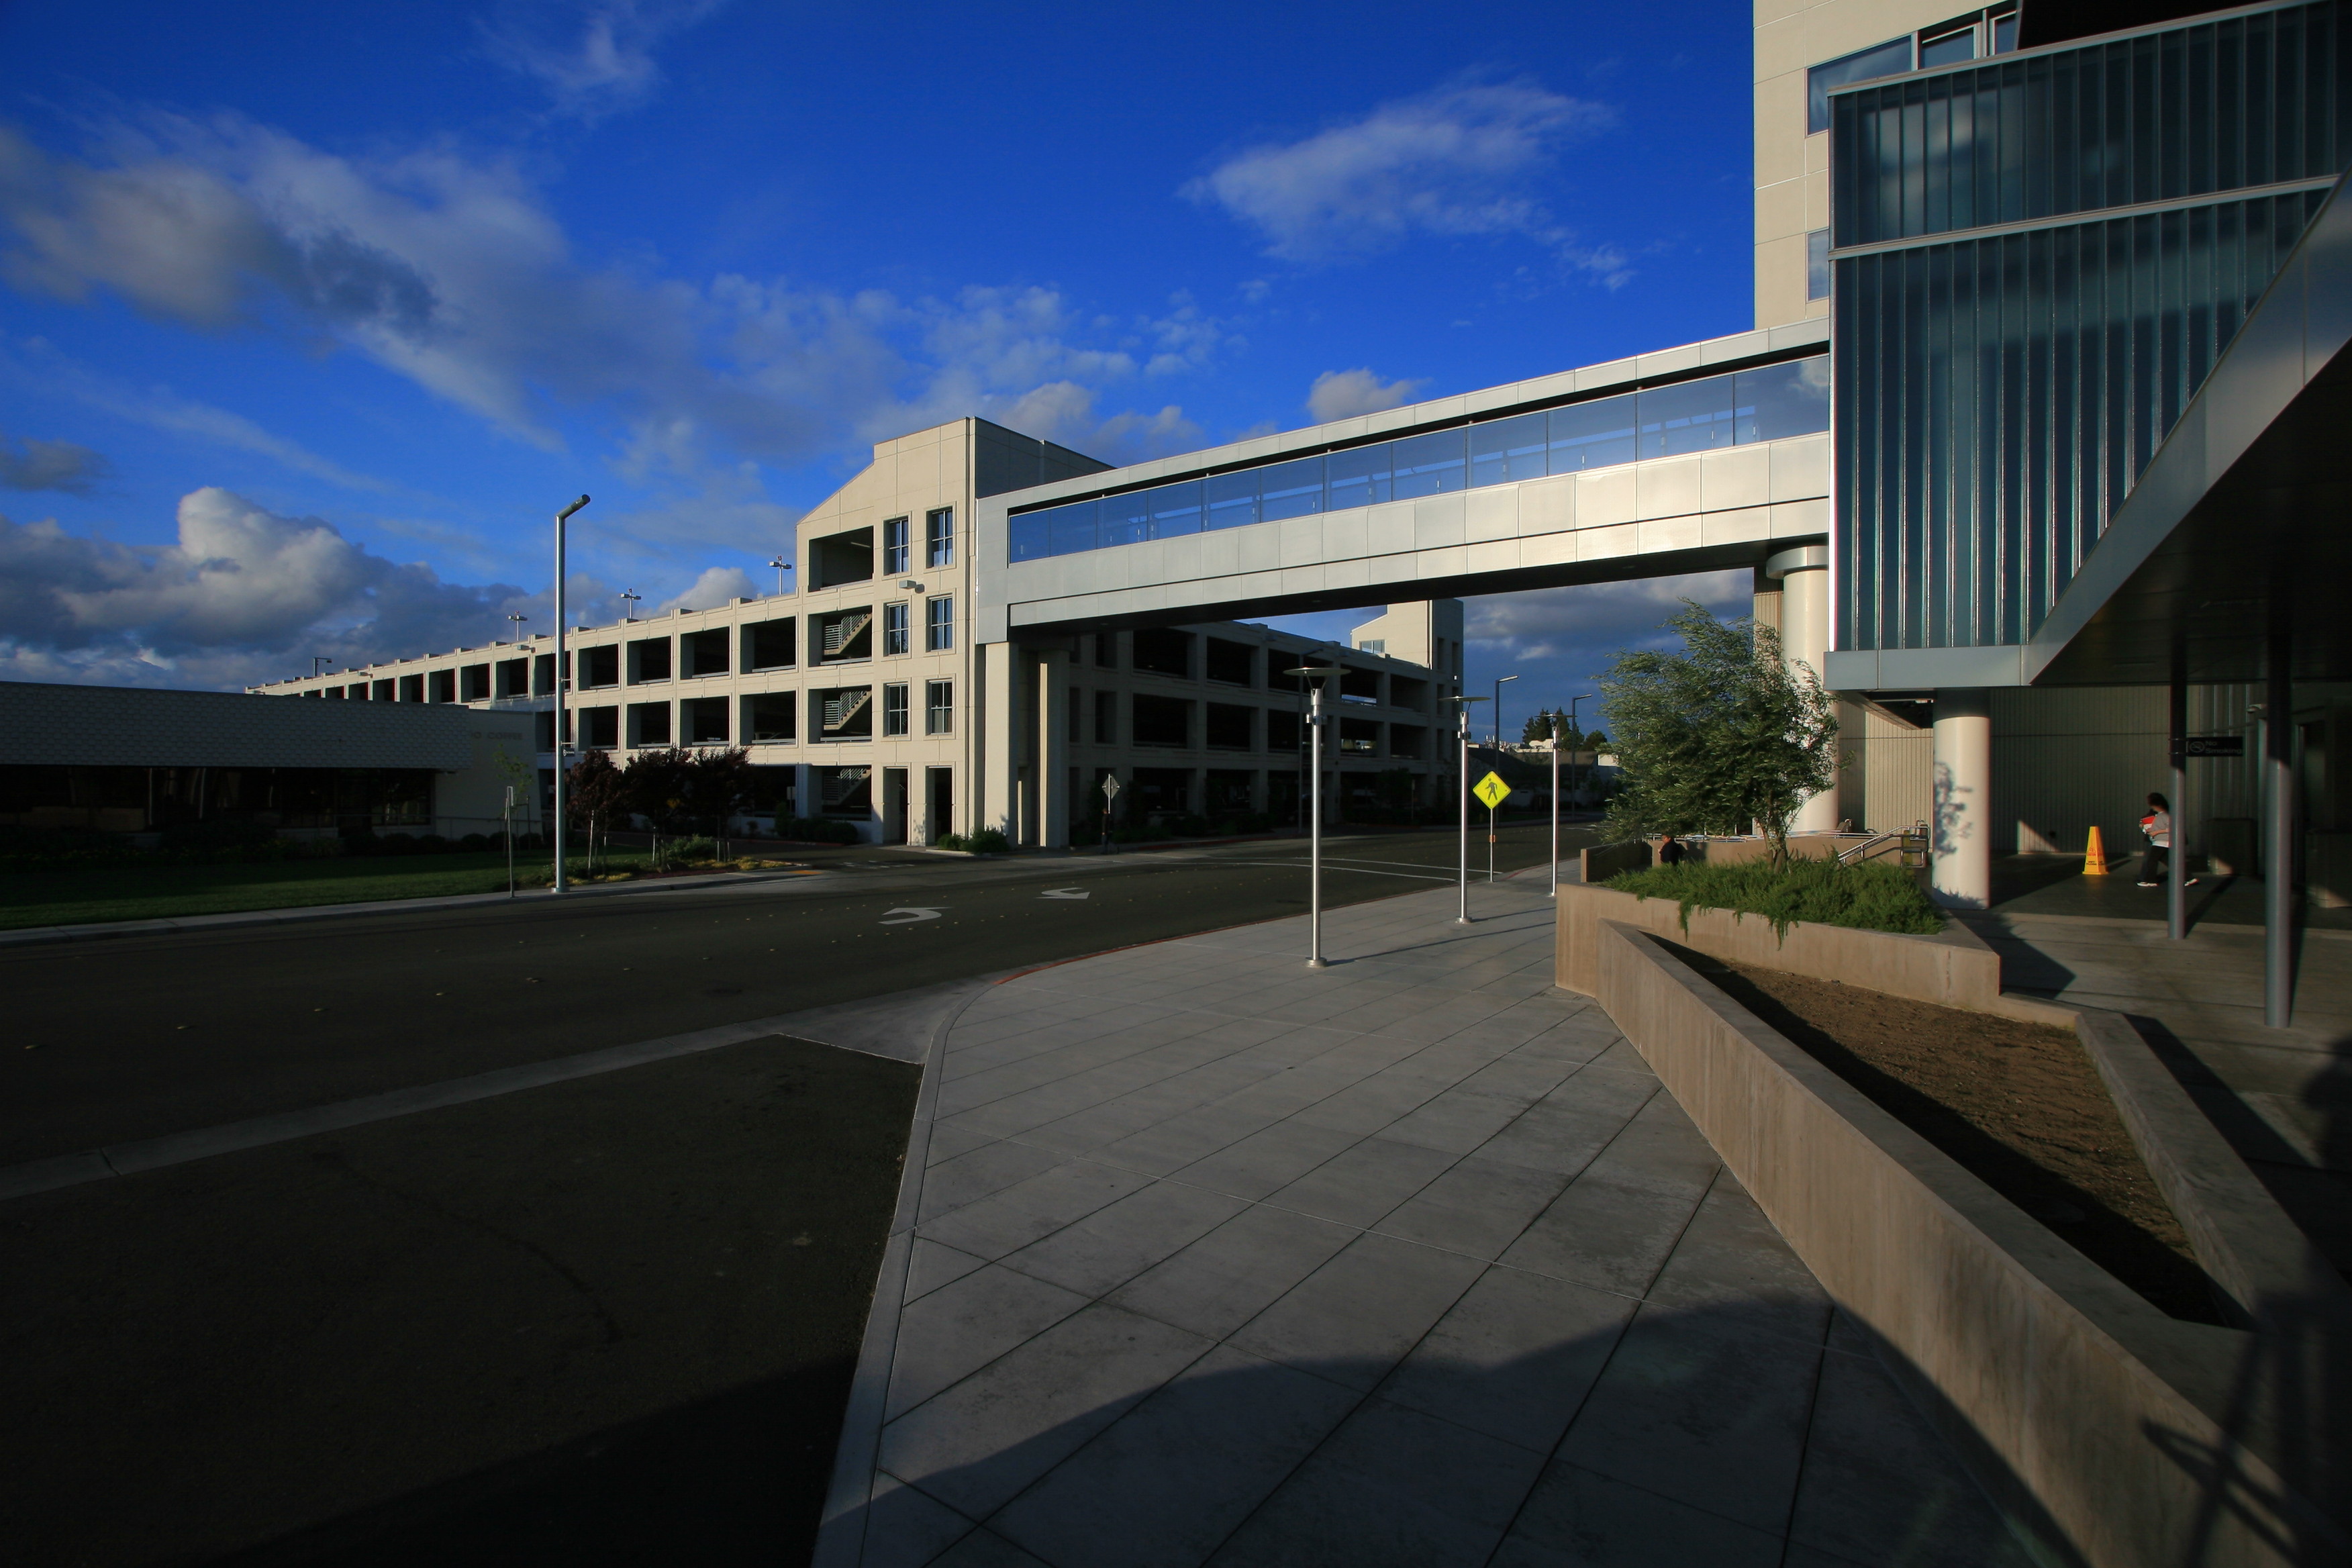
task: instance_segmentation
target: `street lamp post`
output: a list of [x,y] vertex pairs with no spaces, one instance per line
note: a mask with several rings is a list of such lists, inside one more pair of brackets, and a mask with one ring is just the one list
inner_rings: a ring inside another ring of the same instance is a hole
[[641,601],[642,595],[637,595],[632,590],[625,590],[617,597],[628,604],[629,609],[625,612],[625,620],[633,622],[635,618],[634,614],[635,604]]
[[[1496,847],[1497,839],[1496,820],[1497,808],[1490,806],[1490,821],[1487,840],[1489,847],[1489,884],[1496,882]],[[1501,748],[1500,735],[1501,731],[1500,684],[1518,679],[1516,675],[1498,677],[1495,682],[1495,748],[1499,755]]]
[[1550,738],[1551,757],[1549,896],[1556,900],[1557,896],[1559,853],[1559,733],[1555,717]]
[[792,569],[791,564],[780,555],[767,563],[777,571],[779,585],[778,593],[781,597],[784,593],[784,574]]
[[1468,776],[1471,733],[1470,705],[1486,698],[1454,696],[1445,699],[1459,705],[1458,730],[1459,768],[1459,847],[1457,924],[1465,925],[1472,923],[1467,909],[1469,817],[1470,789]]
[[[1559,733],[1556,715],[1553,729],[1553,761],[1552,889],[1555,899],[1558,886],[1559,793]],[[1581,748],[1582,737],[1576,717],[1576,707],[1581,700],[1590,700],[1593,694],[1582,694],[1571,699],[1570,734],[1572,752]],[[1572,759],[1570,764],[1570,788],[1574,791],[1580,765]]]
[[553,600],[554,631],[553,731],[554,767],[552,841],[553,854],[552,891],[558,895],[569,890],[565,856],[565,795],[566,790],[565,696],[569,682],[565,648],[565,527],[569,518],[589,503],[590,497],[583,494],[554,516],[554,579]]
[[1314,678],[1309,720],[1311,768],[1310,846],[1310,953],[1307,962],[1308,967],[1328,967],[1320,947],[1321,889],[1320,879],[1320,844],[1322,779],[1322,744],[1325,718],[1324,700],[1327,679],[1345,674],[1341,667],[1331,664],[1297,667],[1285,672],[1297,678]]

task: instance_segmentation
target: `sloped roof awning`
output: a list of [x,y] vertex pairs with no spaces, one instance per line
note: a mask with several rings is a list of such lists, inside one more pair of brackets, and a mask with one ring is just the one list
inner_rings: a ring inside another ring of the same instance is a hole
[[2023,677],[2035,685],[2164,683],[2179,668],[2191,682],[2249,681],[2265,678],[2265,647],[2276,633],[2291,638],[2294,679],[2352,679],[2352,205],[2341,181],[2024,651]]

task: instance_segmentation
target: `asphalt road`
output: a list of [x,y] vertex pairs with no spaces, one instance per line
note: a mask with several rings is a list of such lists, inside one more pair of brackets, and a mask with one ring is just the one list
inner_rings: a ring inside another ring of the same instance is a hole
[[[805,1562],[898,1177],[918,1070],[897,1061],[777,1037],[0,1203],[0,1502],[13,1564]],[[997,972],[1305,910],[1303,845],[1264,842],[1114,856],[975,861],[870,850],[811,855],[822,876],[0,950],[11,1025],[0,1056],[0,1165]],[[1344,904],[1450,879],[1451,835],[1362,836],[1328,844],[1327,900]],[[1509,828],[1499,849],[1504,870],[1541,861],[1542,829]]]
[[[0,1166],[479,1073],[486,1070],[1047,963],[1138,942],[1302,912],[1308,902],[1303,844],[1266,841],[1190,850],[980,860],[876,850],[808,857],[824,874],[700,890],[675,889],[368,915],[0,950],[0,985],[9,998],[9,1047],[0,1049]],[[1458,849],[1453,835],[1412,832],[1328,839],[1325,899],[1335,905],[1392,894],[1451,874]],[[1535,825],[1505,828],[1496,863],[1506,871],[1542,861],[1547,830]]]

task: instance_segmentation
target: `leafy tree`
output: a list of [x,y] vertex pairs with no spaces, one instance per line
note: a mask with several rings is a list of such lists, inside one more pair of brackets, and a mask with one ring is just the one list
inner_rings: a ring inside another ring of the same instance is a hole
[[688,797],[698,818],[712,821],[714,837],[724,837],[727,819],[752,802],[757,792],[756,773],[745,750],[740,747],[696,752],[685,769]]
[[588,832],[592,869],[600,835],[608,829],[615,816],[626,814],[630,785],[623,770],[614,766],[606,752],[590,749],[570,768],[566,781],[566,826],[583,826]]
[[692,753],[675,748],[640,751],[631,761],[625,772],[625,809],[646,818],[656,832],[667,835],[691,832],[695,816],[688,776],[692,765]]
[[1539,744],[1549,740],[1556,733],[1559,717],[1551,711],[1540,710],[1528,717],[1523,731],[1522,744]]
[[1622,841],[1658,832],[1738,833],[1759,825],[1770,840],[1774,866],[1785,865],[1788,825],[1805,796],[1829,786],[1836,768],[1834,705],[1811,670],[1789,671],[1777,633],[1745,617],[1727,623],[1687,599],[1684,610],[1663,624],[1684,638],[1684,651],[1622,650],[1601,684],[1608,710],[1620,730],[1614,744],[1623,773],[1622,787],[1609,807],[1609,836]]

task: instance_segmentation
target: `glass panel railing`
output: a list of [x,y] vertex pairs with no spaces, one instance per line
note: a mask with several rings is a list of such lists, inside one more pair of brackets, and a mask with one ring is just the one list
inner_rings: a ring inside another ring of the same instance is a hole
[[1259,505],[1260,469],[1246,469],[1239,472],[1211,476],[1206,479],[1207,525],[1211,531],[1252,524],[1260,521]]
[[1339,510],[1826,431],[1829,426],[1829,361],[1818,356],[1339,451],[1022,513],[1010,519],[1010,559],[1019,562]]

